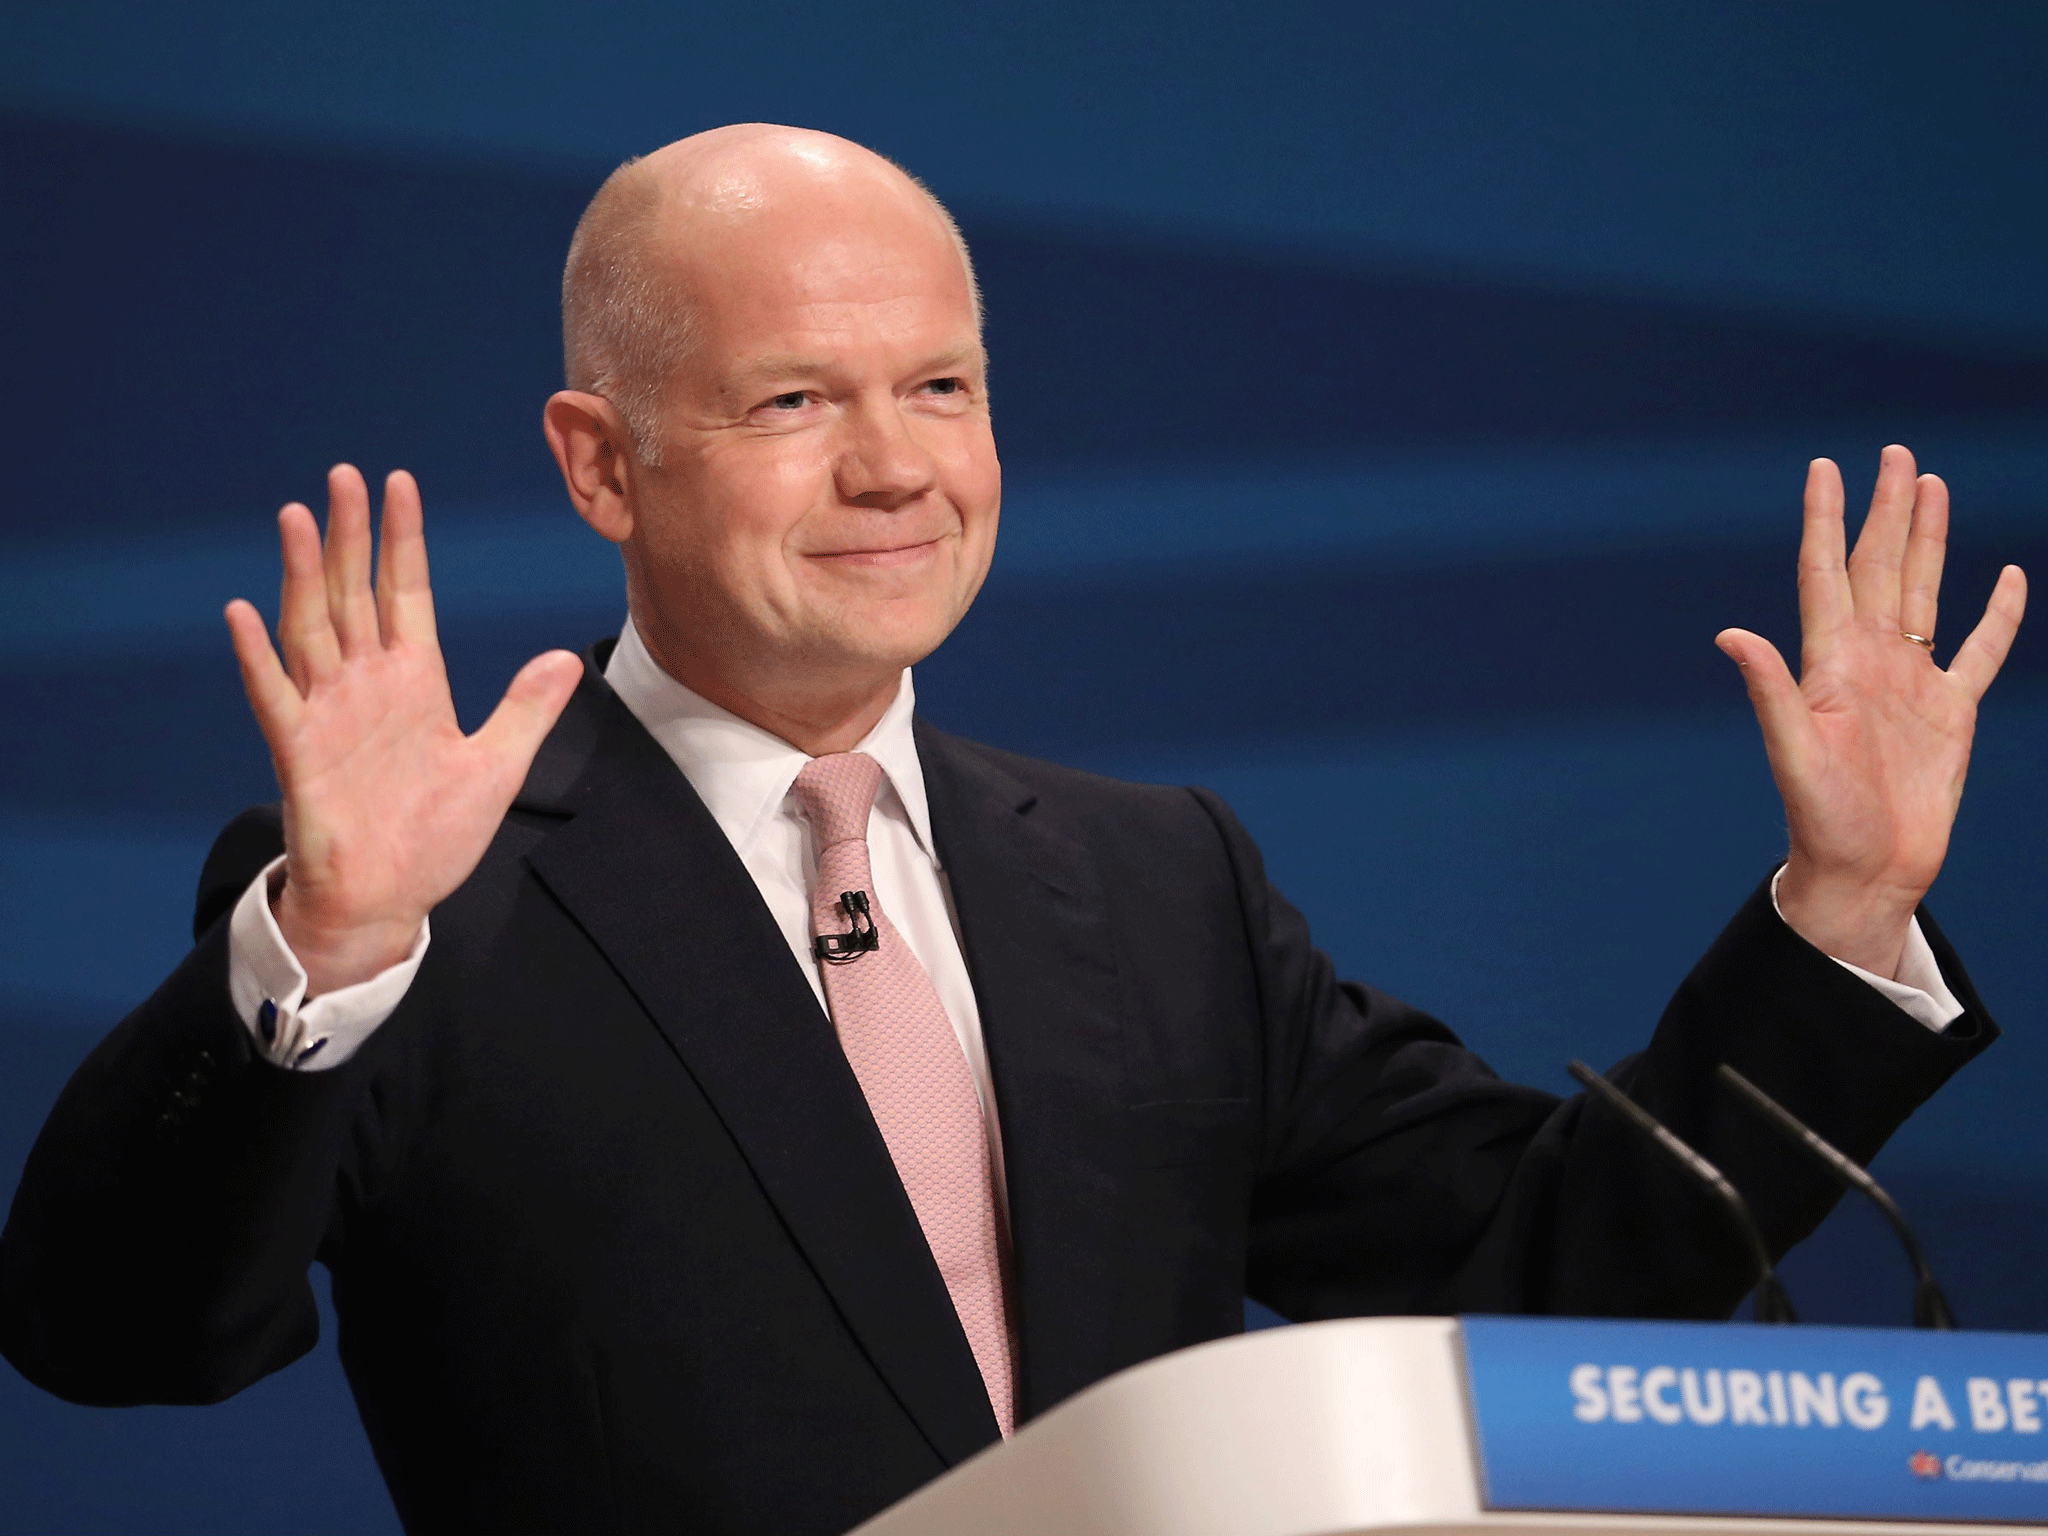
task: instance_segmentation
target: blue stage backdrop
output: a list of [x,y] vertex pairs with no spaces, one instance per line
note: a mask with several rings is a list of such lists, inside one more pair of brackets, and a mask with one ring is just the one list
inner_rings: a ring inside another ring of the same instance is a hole
[[[421,474],[458,700],[475,720],[526,655],[613,631],[622,608],[616,558],[567,511],[536,427],[558,369],[554,287],[575,214],[613,161],[715,122],[764,118],[841,130],[900,158],[956,207],[982,266],[1009,496],[995,575],[962,632],[919,672],[926,712],[948,728],[1127,776],[1214,785],[1234,803],[1344,969],[1436,1009],[1506,1073],[1565,1090],[1564,1059],[1614,1060],[1645,1038],[1669,990],[1779,852],[1783,828],[1735,673],[1709,641],[1728,622],[1790,640],[1799,483],[1807,457],[1834,454],[1866,491],[1880,445],[1905,440],[1955,488],[1947,648],[2006,559],[2048,575],[2047,12],[2034,5],[1566,4],[1086,5],[745,9],[627,0],[575,18],[531,0],[376,0],[319,8],[202,0],[171,7],[84,2],[12,12],[0,61],[0,419],[7,434],[0,554],[0,1193],[71,1067],[181,954],[197,866],[217,824],[272,788],[217,617],[225,598],[274,592],[271,515],[339,458]],[[1970,1325],[2048,1330],[2048,1048],[2042,1017],[2048,649],[2027,633],[1991,699],[1949,870],[1933,900],[2009,1037],[1943,1094],[1882,1158]],[[76,1410],[0,1371],[0,1530],[393,1530],[328,1330],[316,1354],[218,1409]],[[1846,1210],[1785,1267],[1806,1314],[1835,1323],[1903,1321],[1909,1285],[1874,1218]],[[1347,900],[1359,871],[1400,870],[1398,905]]]

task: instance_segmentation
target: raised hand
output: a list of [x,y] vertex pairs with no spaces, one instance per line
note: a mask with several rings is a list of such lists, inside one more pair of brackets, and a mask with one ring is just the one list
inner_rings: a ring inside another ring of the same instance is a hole
[[489,720],[470,737],[458,725],[437,638],[417,485],[403,470],[387,478],[374,592],[368,488],[354,466],[339,465],[328,476],[329,516],[325,547],[311,510],[294,502],[278,514],[284,571],[278,630],[282,662],[257,609],[238,598],[225,611],[247,695],[271,751],[282,793],[287,860],[285,885],[271,896],[280,931],[308,974],[310,996],[365,980],[407,955],[428,912],[475,869],[547,733],[577,685],[582,663],[568,651],[546,652],[523,667]]
[[1982,618],[1944,671],[1922,641],[1933,641],[1948,522],[1948,489],[1934,474],[1916,476],[1913,455],[1896,445],[1884,449],[1872,503],[1853,552],[1845,560],[1844,491],[1838,466],[1823,458],[1809,466],[1798,577],[1802,631],[1801,677],[1795,682],[1778,650],[1755,633],[1729,628],[1715,642],[1742,667],[1787,816],[1791,850],[1778,890],[1780,908],[1795,930],[1826,953],[1888,978],[1895,973],[1912,913],[1940,869],[1963,787],[1979,701],[2004,661],[2023,614],[2027,584],[2018,566],[2004,567]]

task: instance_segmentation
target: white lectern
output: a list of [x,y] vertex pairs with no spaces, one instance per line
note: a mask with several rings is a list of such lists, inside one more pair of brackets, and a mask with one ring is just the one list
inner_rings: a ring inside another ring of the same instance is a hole
[[1455,1320],[1432,1318],[1347,1320],[1275,1329],[1203,1345],[1140,1365],[1092,1387],[858,1528],[856,1536],[1329,1536],[1381,1532],[1482,1532],[1512,1529],[1663,1533],[1934,1533],[1980,1531],[1987,1526],[1949,1523],[1501,1512],[1485,1510]]

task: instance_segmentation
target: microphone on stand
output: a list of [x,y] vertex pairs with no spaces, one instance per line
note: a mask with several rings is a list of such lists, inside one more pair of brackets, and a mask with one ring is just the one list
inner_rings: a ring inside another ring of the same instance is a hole
[[1935,1279],[1917,1238],[1899,1206],[1868,1172],[1728,1064],[1718,1066],[1717,1075],[1818,1160],[1846,1187],[1864,1195],[1879,1208],[1897,1235],[1915,1272],[1914,1325],[1921,1329],[1952,1330],[1958,1326],[1951,1307]]
[[1761,1323],[1780,1324],[1797,1322],[1797,1314],[1775,1271],[1766,1242],[1744,1197],[1717,1167],[1636,1102],[1585,1063],[1574,1059],[1567,1067],[1572,1076],[1621,1113],[1666,1150],[1721,1200],[1736,1222],[1752,1252],[1756,1273],[1756,1320]]

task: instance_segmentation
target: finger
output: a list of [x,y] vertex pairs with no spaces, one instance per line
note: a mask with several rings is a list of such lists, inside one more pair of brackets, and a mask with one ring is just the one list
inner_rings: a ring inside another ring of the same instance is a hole
[[1911,518],[1911,531],[1902,566],[1899,628],[1931,640],[1935,635],[1938,609],[1938,594],[1944,564],[1950,501],[1945,483],[1933,473],[1919,476]]
[[399,469],[386,478],[379,550],[376,603],[383,642],[436,646],[437,634],[423,530],[423,515],[417,483],[409,473]]
[[283,574],[280,596],[278,635],[288,673],[302,695],[332,675],[338,666],[340,653],[330,614],[319,528],[309,508],[295,501],[281,509],[278,517]]
[[1890,629],[1900,627],[1901,570],[1911,528],[1916,486],[1914,459],[1909,451],[1899,445],[1891,445],[1882,450],[1879,471],[1869,512],[1846,565],[1857,617]]
[[495,761],[499,773],[515,785],[524,776],[540,746],[582,678],[582,660],[569,651],[550,651],[528,662],[512,682],[499,705],[473,738]]
[[343,656],[364,652],[379,642],[371,580],[371,537],[368,492],[361,473],[353,466],[339,463],[328,474],[328,519],[324,559],[327,600],[333,625]]
[[297,725],[304,699],[288,674],[270,640],[269,632],[259,612],[247,600],[237,599],[228,604],[224,614],[249,702],[275,760],[282,761],[282,746]]
[[2017,565],[2003,568],[1984,615],[1952,660],[1948,673],[1965,684],[1973,699],[1981,699],[2004,662],[2024,614],[2027,588],[2024,573]]
[[1728,629],[1715,636],[1715,644],[1739,666],[1761,729],[1770,763],[1781,787],[1803,776],[1817,737],[1808,707],[1780,652],[1766,639],[1742,629]]
[[1830,459],[1820,458],[1810,462],[1804,497],[1804,521],[1798,561],[1798,588],[1804,655],[1809,666],[1820,648],[1850,621],[1855,610],[1845,567],[1844,494],[1840,470]]

